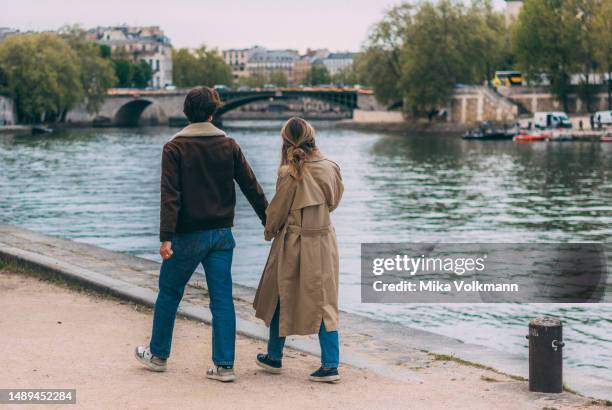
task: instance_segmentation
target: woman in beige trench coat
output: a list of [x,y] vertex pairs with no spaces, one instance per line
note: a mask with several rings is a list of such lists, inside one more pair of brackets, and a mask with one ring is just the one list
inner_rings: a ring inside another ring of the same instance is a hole
[[328,382],[340,380],[337,369],[339,362],[338,319],[338,290],[339,258],[335,232],[330,219],[330,214],[339,204],[343,191],[343,185],[338,165],[324,157],[316,147],[314,128],[302,118],[293,117],[282,128],[282,153],[275,195],[266,210],[265,240],[274,239],[254,301],[257,317],[262,319],[270,329],[268,352],[257,356],[257,364],[272,373],[280,373],[282,366],[282,352],[286,335],[298,335],[319,334],[322,367],[309,376],[311,380]]

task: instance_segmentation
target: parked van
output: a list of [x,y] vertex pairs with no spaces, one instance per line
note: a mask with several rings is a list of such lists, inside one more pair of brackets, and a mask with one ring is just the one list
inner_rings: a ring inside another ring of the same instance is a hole
[[612,110],[608,110],[610,111],[599,111],[594,114],[594,121],[597,126],[600,122],[603,125],[611,125],[612,123]]
[[533,119],[533,125],[537,128],[543,129],[560,128],[572,128],[571,122],[569,118],[566,113],[562,112],[535,112]]

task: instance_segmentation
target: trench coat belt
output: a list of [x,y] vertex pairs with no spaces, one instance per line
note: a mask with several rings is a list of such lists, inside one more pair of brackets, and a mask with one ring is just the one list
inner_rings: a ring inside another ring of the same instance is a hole
[[287,232],[294,233],[298,234],[302,236],[317,236],[324,235],[328,233],[332,232],[334,226],[330,225],[320,228],[303,228],[299,226],[295,225],[287,225]]

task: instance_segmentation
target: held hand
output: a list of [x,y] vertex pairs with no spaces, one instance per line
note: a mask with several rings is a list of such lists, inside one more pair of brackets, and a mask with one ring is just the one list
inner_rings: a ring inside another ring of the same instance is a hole
[[264,239],[267,241],[271,241],[273,239],[274,235],[270,232],[266,230],[264,232]]
[[160,244],[160,248],[159,253],[163,260],[168,260],[173,254],[173,252],[171,248],[171,241],[165,241]]

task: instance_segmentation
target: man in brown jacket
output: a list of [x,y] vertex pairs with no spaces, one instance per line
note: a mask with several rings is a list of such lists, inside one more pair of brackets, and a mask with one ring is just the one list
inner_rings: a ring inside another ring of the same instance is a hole
[[136,347],[136,358],[153,371],[165,371],[171,348],[172,335],[177,309],[187,283],[199,264],[203,264],[210,298],[210,307],[213,318],[212,358],[214,365],[207,372],[207,378],[223,381],[233,381],[235,377],[233,370],[235,347],[235,314],[232,293],[231,264],[235,243],[231,230],[233,223],[236,196],[234,179],[265,226],[267,201],[263,191],[237,143],[210,122],[221,103],[218,93],[214,89],[202,87],[190,91],[185,100],[184,111],[190,124],[164,145],[162,157],[160,226],[160,254],[163,259],[159,280],[159,293],[156,303],[150,345]]

